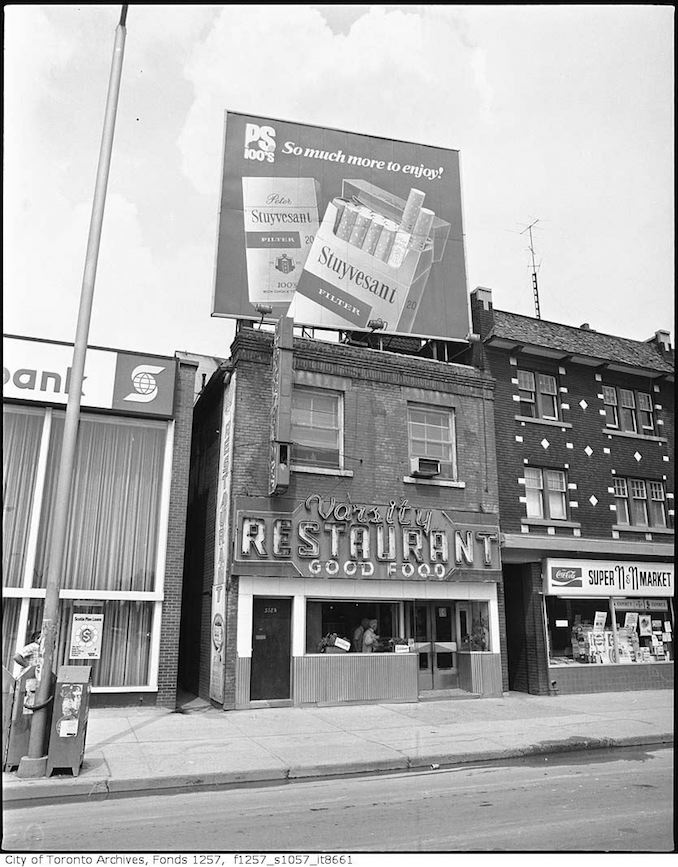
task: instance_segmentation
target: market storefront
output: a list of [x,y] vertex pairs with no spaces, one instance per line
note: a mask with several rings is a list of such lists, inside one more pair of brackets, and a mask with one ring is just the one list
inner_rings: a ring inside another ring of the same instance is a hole
[[572,692],[651,688],[673,685],[675,611],[674,606],[674,572],[672,564],[666,563],[611,560],[546,559],[543,563],[544,620],[547,640],[550,683],[554,692]]
[[[412,508],[406,500],[384,504],[357,505],[323,500],[314,494],[285,512],[261,511],[259,499],[236,498],[236,538],[232,575],[238,577],[236,708],[260,703],[307,704],[382,701],[415,701],[423,694],[458,689],[481,695],[502,695],[497,584],[501,577],[496,523],[468,523],[468,514],[456,515],[439,510]],[[368,651],[363,643],[364,633],[372,625],[376,639]]]

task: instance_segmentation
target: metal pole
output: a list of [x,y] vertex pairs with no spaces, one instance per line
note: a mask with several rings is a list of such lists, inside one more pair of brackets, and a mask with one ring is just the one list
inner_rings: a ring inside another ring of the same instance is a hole
[[31,726],[28,755],[22,758],[18,770],[18,777],[40,777],[45,775],[47,758],[45,754],[47,745],[46,726],[51,689],[51,678],[58,625],[60,584],[68,526],[70,492],[76,449],[82,387],[94,288],[112,149],[125,43],[127,5],[123,5],[116,33],[106,106],[82,285],[78,318],[57,485],[52,533],[47,570],[47,581],[42,623],[42,637],[44,652]]

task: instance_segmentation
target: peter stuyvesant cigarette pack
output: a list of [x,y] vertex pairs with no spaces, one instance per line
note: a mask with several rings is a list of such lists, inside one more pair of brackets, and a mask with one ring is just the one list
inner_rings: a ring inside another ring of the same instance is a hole
[[243,207],[249,299],[252,305],[288,305],[293,296],[305,262],[319,226],[318,209],[318,184],[313,178],[280,177],[242,177]]
[[[450,226],[424,207],[424,194],[414,188],[405,200],[364,181],[344,180],[341,195],[329,203],[317,234],[306,260],[289,313],[297,322],[317,324],[322,327],[346,329],[367,329],[370,321],[381,320],[386,331],[410,332],[433,264],[442,257]],[[418,237],[417,227],[423,227]]]

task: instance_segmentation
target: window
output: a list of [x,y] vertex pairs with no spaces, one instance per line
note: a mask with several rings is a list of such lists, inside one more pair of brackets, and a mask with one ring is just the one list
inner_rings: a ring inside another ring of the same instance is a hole
[[15,407],[3,407],[3,547],[2,557],[3,567],[3,579],[5,586],[19,587],[23,584],[26,561],[26,548],[32,515],[33,495],[36,478],[44,415],[40,411]]
[[609,386],[603,386],[604,404],[605,408],[606,424],[608,427],[619,428],[618,405],[616,389]]
[[518,376],[520,403],[520,415],[532,418],[541,418],[549,420],[558,420],[557,382],[554,376],[542,374],[536,374],[531,371],[518,370]]
[[340,648],[340,652],[362,652],[360,626],[365,627],[370,620],[377,620],[377,635],[381,638],[376,650],[387,652],[393,650],[393,639],[398,639],[398,604],[390,602],[379,602],[371,600],[306,600],[306,654],[334,652],[334,637],[342,639],[350,644],[350,650],[346,651]]
[[[167,422],[83,413],[79,423],[77,448],[72,475],[66,545],[60,589],[77,592],[78,599],[60,598],[58,634],[54,665],[69,664],[70,634],[73,611],[104,613],[102,657],[93,662],[93,685],[99,689],[153,689],[155,676],[151,658],[161,624],[162,600],[148,596],[162,590],[163,575],[158,573],[159,553],[158,548],[163,498],[168,496],[166,460]],[[3,604],[3,663],[11,669],[14,650],[26,644],[31,633],[40,627],[44,600],[34,596],[36,589],[45,587],[55,504],[56,488],[65,417],[63,411],[6,405],[3,409],[3,587],[13,591]]]
[[631,526],[665,528],[667,524],[666,499],[664,487],[661,482],[638,479],[614,478],[614,493],[618,525]]
[[294,463],[304,465],[335,468],[340,468],[342,464],[342,415],[341,394],[333,392],[296,386],[293,390],[292,411],[292,428],[291,432],[293,444],[292,455]]
[[628,432],[649,435],[653,435],[655,431],[654,409],[651,396],[649,393],[610,386],[603,386],[603,396],[606,420],[606,426]]
[[[71,518],[69,522],[62,587],[84,590],[151,591],[155,589],[157,545],[166,426],[160,422],[83,416],[79,422],[78,441],[70,498]],[[45,587],[64,423],[64,415],[54,415],[40,531],[38,537],[35,586]]]
[[408,422],[409,452],[410,458],[428,458],[440,461],[441,467],[441,475],[452,479],[456,479],[456,457],[454,419],[454,414],[453,410],[410,406],[408,410]]
[[527,517],[532,518],[556,520],[567,520],[566,484],[564,471],[552,470],[527,467],[525,471],[525,480],[527,504]]
[[589,600],[547,596],[546,611],[550,665],[663,663],[673,659],[673,632],[671,628],[673,619],[668,599],[600,598],[596,600]]

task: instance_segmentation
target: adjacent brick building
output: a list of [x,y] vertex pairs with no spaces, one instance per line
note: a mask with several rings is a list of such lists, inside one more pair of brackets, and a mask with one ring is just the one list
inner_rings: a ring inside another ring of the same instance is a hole
[[508,687],[535,694],[652,688],[673,685],[674,631],[673,568],[674,514],[674,354],[665,331],[644,342],[598,333],[586,324],[575,328],[493,309],[491,290],[478,287],[471,296],[473,330],[482,338],[484,371],[495,380],[495,418],[507,642]]
[[[482,695],[499,695],[505,687],[505,625],[498,544],[498,505],[491,378],[468,362],[468,346],[450,364],[410,354],[422,341],[390,339],[389,352],[369,347],[367,342],[336,343],[294,337],[284,319],[276,334],[247,327],[239,327],[228,359],[207,383],[195,406],[182,639],[182,683],[225,708],[271,705],[417,699],[420,695],[459,689]],[[364,652],[361,630],[377,619],[378,652]]]

